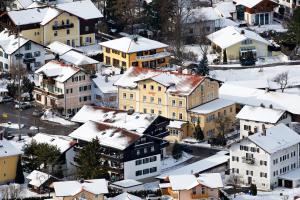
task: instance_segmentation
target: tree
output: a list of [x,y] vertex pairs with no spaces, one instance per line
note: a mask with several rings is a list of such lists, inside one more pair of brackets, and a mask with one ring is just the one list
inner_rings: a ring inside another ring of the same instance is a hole
[[24,175],[23,173],[23,169],[21,163],[21,156],[18,160],[16,174],[15,182],[19,184],[23,184],[25,181]]
[[222,115],[215,119],[215,121],[216,127],[221,135],[225,136],[225,135],[229,130],[232,125],[233,122],[231,118],[227,116]]
[[34,89],[34,85],[36,85],[32,82],[25,76],[24,78],[23,76],[22,83],[22,91],[23,93],[27,93],[31,94]]
[[8,95],[14,98],[15,98],[19,95],[17,95],[18,87],[15,83],[10,83],[8,84],[7,85]]
[[95,138],[81,149],[78,154],[76,162],[77,164],[77,175],[79,178],[88,179],[109,178],[108,172],[107,172],[106,168],[105,163],[101,161],[101,156],[102,158],[101,151],[101,147],[100,142],[98,138]]
[[256,196],[257,194],[257,188],[255,184],[251,184],[250,189],[251,195]]
[[196,70],[198,75],[205,76],[209,75],[208,61],[206,53],[204,53],[202,58],[200,62],[199,63],[197,70]]
[[230,185],[232,185],[235,190],[240,184],[241,182],[241,176],[237,174],[231,173],[233,174],[230,174],[228,181],[227,179],[227,184]]
[[294,10],[292,18],[288,21],[288,30],[284,38],[284,40],[288,43],[290,43],[295,44],[294,53],[295,54],[297,54],[299,50],[300,46],[300,9],[299,7]]
[[288,72],[283,72],[279,74],[278,74],[274,77],[273,81],[280,85],[281,92],[283,93],[288,84]]
[[58,160],[61,154],[57,146],[50,145],[46,143],[37,143],[33,140],[31,143],[25,146],[24,151],[24,158],[23,156],[24,164],[24,169],[29,172],[30,172],[34,170],[48,169],[50,166],[52,170],[54,166]]
[[200,120],[198,117],[197,124],[195,127],[194,136],[198,141],[202,141],[204,139],[204,135],[202,130],[200,126]]
[[172,157],[177,160],[181,158],[182,156],[183,150],[180,144],[178,144],[177,140],[174,144],[172,151]]

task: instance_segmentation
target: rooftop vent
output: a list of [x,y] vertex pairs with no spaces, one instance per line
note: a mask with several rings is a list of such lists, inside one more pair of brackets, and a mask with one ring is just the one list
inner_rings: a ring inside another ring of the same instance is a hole
[[244,35],[245,33],[245,31],[243,30],[241,30],[241,34]]

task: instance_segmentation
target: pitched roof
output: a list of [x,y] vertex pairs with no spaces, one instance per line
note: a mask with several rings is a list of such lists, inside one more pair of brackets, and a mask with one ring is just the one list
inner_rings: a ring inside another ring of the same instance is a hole
[[104,76],[100,74],[96,74],[97,76],[97,77],[92,79],[92,80],[102,93],[106,94],[109,93],[116,93],[118,92],[118,88],[113,84],[123,75],[116,75],[108,76],[108,80],[106,83],[105,78],[106,80],[105,76]]
[[257,107],[245,105],[241,110],[236,116],[236,118],[241,119],[253,121],[263,122],[272,123],[277,123],[278,121],[285,112],[286,111],[281,110],[277,110],[269,108],[259,107]]
[[48,77],[53,77],[54,79],[55,80],[59,82],[64,82],[66,81],[78,72],[80,71],[80,69],[76,67],[69,65],[67,65],[57,61],[50,61],[34,72],[37,74],[39,74],[41,73],[47,76]]
[[142,200],[141,198],[130,194],[126,192],[123,193],[117,196],[110,198],[108,199],[111,200]]
[[221,19],[221,18],[217,13],[213,7],[201,7],[203,8],[199,8],[191,9],[190,12],[189,16],[187,18],[187,23],[192,23],[204,21],[212,21]]
[[252,8],[263,1],[264,0],[235,0],[237,6],[238,5],[242,5],[249,8]]
[[232,26],[228,26],[228,27],[222,29],[208,35],[207,38],[215,44],[224,49],[241,42],[247,39],[255,40],[255,41],[269,45],[271,43],[260,36],[260,35],[252,31]]
[[112,126],[108,124],[91,121],[88,121],[70,134],[69,135],[70,137],[88,142],[90,142],[97,137],[98,138],[101,145],[121,150],[125,149],[141,137],[142,136],[138,134],[121,128],[117,128]]
[[[3,49],[5,53],[10,54],[8,55],[12,54],[19,49],[19,45],[18,42],[19,40],[17,36],[15,35],[9,35],[9,34],[8,30],[3,30],[0,34],[0,48],[2,48]],[[29,40],[22,37],[18,37],[20,38],[20,47],[21,47],[29,41]]]
[[220,188],[224,187],[221,175],[220,173],[205,173],[203,174],[199,174],[199,177],[197,179],[200,184],[205,186],[209,188]]
[[[160,48],[165,48],[169,46],[167,45],[157,41],[142,37],[143,36],[127,36],[129,37],[124,37],[108,41],[100,43],[100,45],[106,47],[120,51],[126,53],[130,53],[149,50]],[[135,42],[134,38],[138,38],[137,39]]]
[[168,87],[166,92],[179,95],[189,95],[198,86],[204,81],[206,77],[202,76],[194,75],[181,74],[163,71],[152,70],[147,68],[131,67],[126,71],[123,75],[115,84],[116,86],[134,88],[138,86],[137,82],[145,80],[150,79],[161,84],[162,85]]
[[69,181],[55,182],[53,183],[55,192],[55,196],[59,197],[72,196],[73,196],[79,193],[83,190],[91,193],[96,195],[97,194],[104,194],[108,193],[107,181],[104,179],[93,179],[91,180],[86,180],[82,182],[78,181]]
[[47,180],[49,180],[52,176],[46,173],[36,170],[32,171],[26,178],[26,179],[30,180],[29,183],[29,184],[34,186],[39,187],[44,184]]
[[139,113],[128,114],[128,113],[129,112],[120,110],[107,108],[96,106],[84,105],[75,115],[72,119],[72,121],[82,123],[84,123],[90,120],[97,122],[101,122],[109,125],[115,127],[121,128],[141,134],[147,129],[158,116],[153,114]]
[[225,99],[219,99],[221,98],[217,99],[216,99],[209,102],[196,107],[190,110],[190,112],[201,114],[206,114],[217,111],[218,110],[225,107],[233,105],[234,103],[233,101]]
[[143,185],[143,183],[135,180],[133,179],[126,179],[118,181],[117,181],[110,184],[124,188],[128,188],[137,186],[142,185]]
[[3,157],[15,156],[20,155],[23,153],[7,140],[5,139],[2,140],[0,140],[0,158]]
[[231,14],[232,13],[236,12],[236,5],[231,1],[227,1],[223,2],[218,2],[215,6],[215,10],[220,13],[221,16],[226,18],[230,18],[232,17]]

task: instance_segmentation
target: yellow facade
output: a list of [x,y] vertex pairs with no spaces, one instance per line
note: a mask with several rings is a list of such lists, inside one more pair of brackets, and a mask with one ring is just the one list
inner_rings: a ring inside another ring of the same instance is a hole
[[104,195],[103,194],[99,194],[99,195],[88,192],[84,190],[82,191],[77,194],[73,196],[58,197],[54,197],[54,200],[68,200],[81,199],[79,198],[90,200],[102,200],[104,199]]
[[19,157],[19,155],[15,155],[11,156],[5,157],[0,157],[0,184],[4,184],[7,183],[12,182],[15,180],[16,176],[17,165]]
[[[131,53],[127,53],[119,51],[109,48],[103,47],[103,59],[104,64],[109,65],[111,65],[117,67],[123,67],[126,69],[132,66],[141,67],[155,68],[164,67],[169,65],[169,55],[166,54],[166,56],[159,58],[151,57],[149,51],[137,52]],[[166,48],[157,48],[159,49],[155,49],[156,54],[158,54],[166,52]]]

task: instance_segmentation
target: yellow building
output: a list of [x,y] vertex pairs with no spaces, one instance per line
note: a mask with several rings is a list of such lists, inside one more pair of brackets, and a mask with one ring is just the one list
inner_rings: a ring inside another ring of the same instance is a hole
[[77,199],[98,200],[104,200],[104,194],[108,194],[108,190],[107,181],[104,179],[92,179],[92,180],[70,181],[55,182],[53,183],[55,194],[53,199],[56,200],[71,200]]
[[[218,101],[217,105],[226,100],[218,100],[218,90],[219,86],[218,82],[207,77],[159,71],[143,68],[133,67],[128,70],[125,73],[115,84],[118,88],[119,109],[126,110],[132,109],[138,112],[156,114],[163,116],[176,121],[187,122],[189,124],[174,122],[169,128],[174,140],[174,136],[178,135],[177,141],[188,136],[193,136],[195,124],[194,118],[191,117],[193,109],[210,102]],[[232,110],[232,114],[235,114],[235,108],[233,102],[226,101],[226,106],[217,106],[209,113],[203,115],[204,119],[208,114],[215,113],[227,113],[225,110],[229,109],[228,113]],[[204,134],[212,136],[212,134],[208,134],[211,126],[216,126],[215,120],[207,121],[203,120],[200,127],[204,130]],[[218,134],[217,130],[214,134]]]
[[2,138],[2,134],[0,137],[0,184],[6,184],[12,182],[14,182],[15,178],[16,178],[17,164],[21,154],[21,152],[17,149],[8,141]]
[[45,5],[40,5],[40,7],[36,7],[6,12],[8,13],[1,16],[1,23],[6,24],[9,29],[15,29],[11,31],[16,31],[18,25],[19,26],[20,32],[24,37],[38,43],[46,46],[47,45],[54,41],[58,41],[75,47],[95,44],[95,25],[103,15],[100,12],[90,0],[86,0],[82,1],[77,1],[59,4],[54,7],[52,7]]
[[156,68],[165,67],[169,65],[170,53],[166,49],[168,45],[152,40],[139,36],[130,36],[128,37],[124,37],[100,43],[102,47],[104,64],[113,66],[118,67],[122,67],[126,69],[132,66],[138,67],[149,68]]

